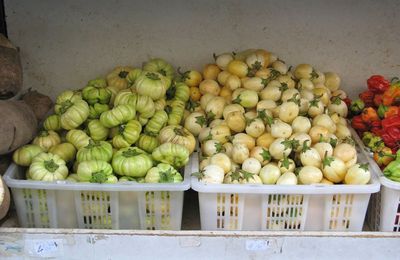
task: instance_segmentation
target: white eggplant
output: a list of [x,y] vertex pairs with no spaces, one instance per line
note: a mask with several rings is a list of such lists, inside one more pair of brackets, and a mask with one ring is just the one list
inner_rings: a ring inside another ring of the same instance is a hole
[[207,166],[200,172],[200,174],[199,178],[201,182],[209,184],[219,184],[223,183],[224,177],[224,171],[220,166],[211,164]]
[[281,100],[282,102],[286,102],[291,99],[298,97],[300,97],[300,94],[298,90],[294,88],[290,88],[286,90],[282,93]]
[[230,142],[228,142],[224,144],[223,147],[225,151],[225,154],[229,157],[231,158],[232,156],[233,144]]
[[203,155],[208,157],[213,155],[224,151],[224,148],[222,144],[216,140],[207,140],[207,141],[203,143],[201,147]]
[[335,157],[327,156],[324,157],[322,164],[322,170],[324,177],[325,178],[330,181],[334,183],[339,183],[343,181],[345,177],[347,169],[344,162],[342,160]]
[[224,153],[218,153],[213,155],[212,155],[210,159],[210,164],[217,165],[221,167],[224,171],[225,174],[229,172],[231,169],[231,161],[229,157]]
[[334,91],[338,90],[340,86],[341,80],[338,74],[333,72],[326,72],[325,75],[325,85],[330,91]]
[[237,104],[230,104],[226,106],[225,105],[223,112],[223,116],[226,120],[228,115],[228,114],[232,112],[238,111],[243,114],[245,113],[245,110],[241,105]]
[[238,76],[230,74],[227,78],[224,86],[228,87],[230,90],[234,91],[240,88],[242,83],[241,82],[240,78]]
[[268,149],[265,148],[260,146],[255,146],[250,152],[250,157],[252,157],[258,160],[263,166],[269,163],[271,159],[271,156],[268,150]]
[[323,178],[323,175],[320,169],[316,167],[312,166],[304,166],[299,172],[299,178],[301,182],[301,183],[306,185],[309,184],[313,184],[320,183]]
[[199,165],[199,169],[202,170],[207,166],[210,164],[210,157],[205,157],[207,158],[203,158],[200,163]]
[[341,124],[337,124],[336,126],[336,130],[335,134],[337,137],[337,138],[341,139],[345,139],[351,137],[351,133],[349,129],[346,125]]
[[298,181],[296,175],[292,172],[286,172],[280,176],[276,183],[278,185],[297,185],[298,183]]
[[205,114],[201,112],[192,112],[185,120],[184,127],[195,136],[198,136],[202,128],[206,126],[206,121]]
[[276,80],[273,80],[268,83],[268,84],[259,94],[261,99],[264,100],[269,100],[276,101],[280,100],[282,93],[281,88],[280,90],[281,84],[280,82]]
[[232,155],[232,161],[236,163],[241,164],[249,157],[249,150],[245,144],[237,143],[235,144],[233,144]]
[[319,142],[314,145],[313,148],[317,150],[321,158],[323,158],[326,156],[324,155],[331,157],[333,154],[333,148],[331,144],[326,142]]
[[280,106],[279,115],[279,119],[286,123],[290,123],[289,124],[299,115],[299,107],[296,103],[292,102],[283,102]]
[[370,181],[371,175],[370,170],[369,172],[368,164],[355,164],[347,170],[347,172],[344,181],[345,184],[359,185],[363,185],[368,183]]
[[292,127],[288,124],[284,122],[279,119],[275,119],[271,126],[271,133],[273,137],[278,138],[287,138],[291,136],[292,134]]
[[277,181],[281,175],[281,171],[280,170],[276,165],[272,164],[268,164],[261,168],[259,175],[264,185],[265,184],[276,184]]
[[294,133],[308,133],[311,127],[311,124],[310,119],[306,118],[308,117],[298,116],[293,120],[291,125]]
[[289,172],[293,172],[295,170],[296,166],[294,161],[293,160],[286,157],[284,157],[284,158],[278,161],[278,166],[281,172],[282,173]]
[[218,119],[222,118],[224,108],[226,104],[226,100],[222,97],[218,97],[220,96],[212,98],[206,105],[205,112],[206,114],[208,119]]
[[263,134],[265,130],[265,126],[262,120],[258,118],[254,118],[256,119],[250,120],[250,121],[246,127],[245,130],[247,134],[255,138],[256,138]]
[[232,54],[230,53],[224,53],[217,56],[215,56],[215,62],[218,67],[222,70],[226,70],[229,63],[234,59]]
[[272,157],[275,159],[279,160],[284,158],[284,156],[288,156],[291,152],[292,150],[291,145],[291,141],[283,138],[277,138],[271,144],[269,148],[269,151]]
[[307,148],[305,147],[300,154],[300,159],[303,166],[313,166],[319,168],[321,165],[321,159],[320,155],[316,149],[312,148]]
[[320,114],[313,118],[312,125],[315,126],[320,126],[324,127],[331,133],[335,133],[336,131],[336,125],[329,115],[325,114]]
[[244,133],[239,133],[235,135],[234,135],[232,140],[232,144],[241,144],[245,145],[248,149],[249,151],[253,149],[255,146],[255,139],[249,135]]
[[312,91],[314,88],[314,84],[310,79],[306,79],[302,78],[304,79],[300,79],[297,84],[298,89]]
[[338,158],[340,159],[346,164],[348,163],[347,167],[351,166],[355,163],[352,162],[356,161],[357,157],[357,153],[355,147],[347,143],[342,143],[340,144],[339,144],[335,147],[333,152],[333,156]]
[[264,88],[263,79],[259,77],[251,77],[243,81],[243,87],[246,89],[255,91],[259,92],[260,91]]
[[258,102],[256,108],[257,111],[263,110],[269,112],[267,112],[269,116],[272,116],[272,112],[269,110],[271,110],[277,107],[277,105],[275,101],[271,100],[262,100]]
[[307,142],[309,145],[311,142],[311,138],[308,134],[304,133],[294,133],[289,139],[295,142],[294,143],[292,146],[293,148],[296,152],[300,152],[305,142]]
[[259,173],[261,169],[261,164],[257,159],[253,158],[247,158],[242,164],[242,170],[249,172],[253,174],[259,174]]

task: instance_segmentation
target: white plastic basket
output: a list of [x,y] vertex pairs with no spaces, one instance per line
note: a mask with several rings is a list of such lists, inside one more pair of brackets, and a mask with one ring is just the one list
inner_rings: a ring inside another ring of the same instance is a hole
[[375,224],[379,223],[379,229],[375,228],[376,230],[383,231],[389,231],[400,232],[400,183],[392,181],[381,175],[380,179],[382,186],[380,197],[375,198],[377,202],[375,205]]
[[[396,232],[400,232],[400,183],[392,181],[384,176],[379,167],[373,159],[373,155],[365,146],[362,152],[367,159],[374,173],[379,179],[382,186],[380,192],[372,194],[368,208],[366,219],[369,228],[375,231]],[[354,140],[361,146],[362,142],[358,136]]]
[[[293,186],[275,185],[205,184],[198,181],[197,177],[191,177],[191,188],[198,192],[200,210],[201,230],[295,230],[318,231],[362,231],[369,200],[371,194],[379,191],[380,185],[377,176],[373,173],[377,169],[371,169],[371,182],[366,185],[299,185]],[[192,161],[192,172],[198,172],[198,154],[194,154]],[[359,162],[369,162],[364,153],[359,151],[361,147],[357,145]],[[370,167],[377,167],[375,164]]]
[[[375,231],[396,232],[400,232],[400,183],[392,181],[384,176],[381,170],[378,169],[377,173],[382,186],[380,193],[373,194],[369,205],[367,217],[367,222],[370,228]],[[371,166],[372,164],[376,165],[375,161],[371,158],[369,158]]]
[[126,182],[114,184],[70,183],[65,181],[47,182],[24,180],[24,169],[11,163],[4,176],[4,180],[11,190],[16,208],[19,222],[22,227],[45,228],[76,228],[99,229],[137,229],[160,230],[180,230],[182,215],[184,191],[190,189],[189,169],[190,162],[185,168],[184,181],[180,183],[163,184],[159,183],[153,184]]

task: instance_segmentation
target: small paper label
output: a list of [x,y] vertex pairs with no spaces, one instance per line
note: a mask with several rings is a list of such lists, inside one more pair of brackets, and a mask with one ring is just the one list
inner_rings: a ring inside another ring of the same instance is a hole
[[54,239],[50,240],[33,240],[27,241],[27,249],[29,253],[31,256],[42,257],[52,257],[61,256],[63,252],[63,241],[60,239]]
[[181,247],[185,248],[186,247],[199,247],[201,244],[201,239],[198,237],[183,237],[179,239],[179,243]]
[[270,247],[270,241],[268,240],[247,240],[246,243],[246,250],[251,251],[264,251],[269,249]]

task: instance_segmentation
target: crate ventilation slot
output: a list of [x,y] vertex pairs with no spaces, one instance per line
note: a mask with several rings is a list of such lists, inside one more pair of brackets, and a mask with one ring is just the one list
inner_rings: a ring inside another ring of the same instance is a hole
[[400,232],[400,198],[399,201],[397,209],[397,212],[395,218],[394,224],[393,227],[393,231],[396,232]]
[[[162,191],[158,192],[146,192],[145,196],[146,208],[146,230],[167,229],[171,229],[171,221],[170,217],[171,213],[170,214],[171,207],[170,202],[171,204],[171,196],[170,192],[166,191]],[[158,228],[157,223],[160,223],[159,226]],[[158,221],[156,220],[161,219]]]
[[217,229],[237,230],[240,227],[238,226],[239,222],[238,218],[239,216],[239,204],[240,198],[239,194],[229,194],[217,193]]
[[274,195],[267,195],[267,207],[265,208],[266,212],[265,227],[266,230],[302,230],[302,225],[304,202],[304,195],[294,195],[276,194]]
[[48,209],[47,200],[46,201],[47,195],[46,190],[41,190],[23,189],[23,192],[26,211],[26,227],[34,227],[49,228],[50,226],[49,213]]
[[330,216],[329,227],[330,230],[346,230],[350,228],[350,222],[352,214],[352,210],[354,206],[354,194],[338,194],[332,196]]
[[87,191],[82,191],[80,195],[81,197],[82,214],[83,222],[85,228],[96,229],[96,228],[103,229],[112,229],[112,220],[111,209],[110,194],[109,192]]

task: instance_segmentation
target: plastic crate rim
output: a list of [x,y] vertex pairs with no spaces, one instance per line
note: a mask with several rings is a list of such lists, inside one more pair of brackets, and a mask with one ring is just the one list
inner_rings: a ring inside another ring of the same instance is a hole
[[50,190],[69,190],[108,191],[184,191],[190,189],[190,172],[189,167],[190,163],[185,166],[184,173],[184,180],[180,183],[143,183],[127,182],[112,184],[81,183],[77,182],[69,182],[64,180],[51,182],[15,179],[19,167],[13,162],[7,169],[3,177],[8,187],[13,188],[41,189]]
[[398,182],[393,181],[388,178],[384,176],[380,176],[379,179],[382,185],[388,188],[394,189],[396,190],[400,190],[400,183]]
[[191,188],[197,192],[212,193],[236,193],[259,194],[314,194],[318,195],[333,194],[364,194],[375,193],[380,190],[380,184],[377,177],[372,174],[370,184],[362,185],[347,185],[343,184],[335,185],[313,184],[307,185],[280,185],[248,184],[208,184],[200,182],[197,177],[192,176],[191,181]]

